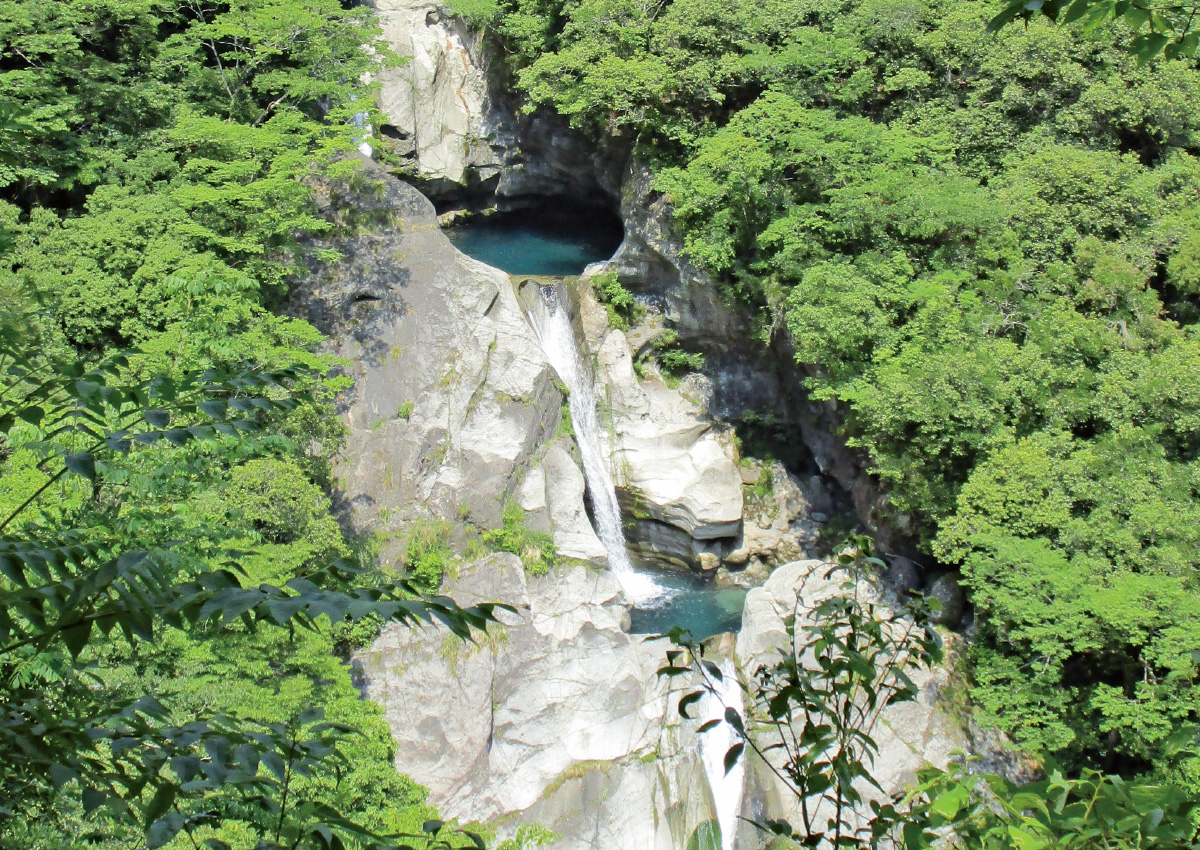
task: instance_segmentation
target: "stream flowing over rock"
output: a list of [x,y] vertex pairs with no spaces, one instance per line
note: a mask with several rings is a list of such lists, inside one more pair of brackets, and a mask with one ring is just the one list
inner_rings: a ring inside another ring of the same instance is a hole
[[[527,577],[517,557],[503,552],[464,567],[445,589],[462,604],[502,599],[520,609],[471,646],[439,626],[415,630],[392,626],[354,660],[366,695],[381,704],[397,743],[396,766],[430,789],[430,800],[446,817],[491,823],[503,837],[523,823],[539,823],[559,835],[552,848],[686,850],[694,833],[718,817],[710,759],[695,735],[699,722],[678,719],[677,700],[691,684],[657,677],[670,644],[626,633],[629,619],[613,576],[584,567],[561,568],[543,577]],[[800,621],[820,602],[843,591],[840,580],[823,577],[829,565],[815,560],[784,564],[747,597],[740,635],[711,642],[729,682],[747,682],[758,665],[772,662],[787,639],[783,620],[798,607]],[[942,670],[913,677],[922,692],[916,701],[889,707],[873,733],[880,750],[873,771],[887,792],[899,791],[925,762],[945,766],[953,750],[969,741],[938,701],[948,675]],[[795,801],[756,755],[746,754],[744,781],[721,789],[721,823],[734,823],[733,817],[796,819]],[[747,850],[764,846],[763,835],[741,820],[723,845]],[[701,706],[701,715],[716,715],[717,708]],[[728,690],[723,699],[736,702],[737,694]],[[865,583],[858,592],[874,597]]]
[[589,348],[594,351],[597,391],[609,428],[607,433],[613,476],[638,527],[632,543],[653,555],[678,560],[689,566],[697,562],[700,554],[721,540],[731,541],[741,533],[743,506],[742,482],[736,465],[731,431],[721,428],[681,394],[658,380],[640,381],[634,370],[630,345],[621,330],[608,327],[603,310],[588,287],[580,292],[582,328]]
[[[422,193],[365,159],[365,184],[325,185],[320,194],[326,215],[355,224],[353,235],[313,246],[340,251],[339,262],[316,263],[294,302],[330,339],[355,383],[339,400],[349,432],[335,467],[345,517],[358,529],[381,533],[383,560],[396,560],[412,522],[433,519],[498,528],[505,500],[516,499],[530,528],[551,533],[558,553],[579,561],[531,578],[516,555],[498,553],[459,565],[448,573],[443,590],[462,604],[501,600],[518,608],[471,645],[439,625],[413,630],[390,626],[354,660],[363,692],[381,705],[396,741],[396,767],[430,789],[430,800],[446,818],[487,823],[503,839],[525,823],[549,828],[559,849],[681,850],[715,840],[718,820],[728,826],[724,848],[763,848],[763,835],[735,817],[792,816],[791,802],[764,765],[747,758],[744,781],[725,787],[706,772],[694,721],[679,719],[676,705],[687,684],[657,677],[669,644],[629,633],[630,613],[589,516],[579,446],[560,425],[565,400],[509,275],[460,254],[439,229],[434,206]],[[783,619],[815,562],[798,562],[835,504],[815,466],[800,476],[770,465],[771,489],[755,486],[768,467],[740,465],[730,422],[751,408],[795,423],[802,401],[787,397],[780,368],[754,346],[746,313],[724,305],[710,282],[682,258],[665,199],[653,189],[652,175],[615,146],[590,143],[553,116],[520,116],[489,93],[483,57],[474,38],[437,5],[410,0],[373,0],[391,45],[411,61],[381,78],[386,124],[377,140],[407,159],[422,188],[452,205],[514,207],[550,196],[619,202],[627,233],[614,259],[588,272],[614,270],[688,346],[704,351],[711,367],[674,389],[655,377],[639,378],[632,363],[656,331],[612,329],[585,278],[573,291],[571,322],[594,382],[599,438],[633,551],[750,585],[740,635],[712,639],[714,650],[741,684],[779,645]],[[940,764],[963,737],[936,705],[942,672],[928,679],[919,702],[889,710],[878,734],[885,788],[898,788],[925,758]],[[832,587],[817,588],[809,577],[801,607],[815,605]]]

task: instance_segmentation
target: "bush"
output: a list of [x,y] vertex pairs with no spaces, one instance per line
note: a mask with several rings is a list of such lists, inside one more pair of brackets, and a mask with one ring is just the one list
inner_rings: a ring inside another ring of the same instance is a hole
[[274,458],[252,460],[232,470],[229,483],[222,494],[225,507],[249,529],[260,535],[267,543],[280,544],[292,543],[307,537],[339,537],[332,517],[330,500],[320,488],[310,480],[294,461]]
[[404,561],[407,577],[421,592],[434,593],[440,588],[446,569],[453,560],[453,553],[449,545],[451,525],[443,521],[418,521],[409,526]]
[[512,498],[505,502],[502,517],[502,528],[486,531],[483,535],[483,541],[493,551],[506,551],[517,555],[521,558],[526,571],[531,575],[545,575],[557,561],[552,536],[548,534],[531,530],[525,524],[525,512]]
[[615,271],[591,278],[592,285],[598,301],[606,306],[610,326],[626,331],[645,315],[646,310],[620,282]]

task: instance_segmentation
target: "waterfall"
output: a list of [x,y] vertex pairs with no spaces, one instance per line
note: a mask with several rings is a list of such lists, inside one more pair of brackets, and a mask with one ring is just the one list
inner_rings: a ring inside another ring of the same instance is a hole
[[[728,723],[720,723],[699,735],[698,747],[712,796],[720,830],[722,850],[732,850],[737,828],[738,815],[741,807],[744,783],[745,752],[729,773],[725,773],[724,760],[727,750],[742,739]],[[714,693],[706,692],[699,702],[699,719],[701,724],[711,720],[724,718],[726,708],[732,708],[744,717],[742,697],[733,665],[728,659],[719,664],[723,679],[713,679]]]
[[590,372],[583,363],[568,312],[559,302],[557,287],[540,286],[537,304],[527,315],[547,359],[569,391],[569,405],[572,424],[583,461],[584,473],[592,496],[596,533],[608,556],[610,567],[629,600],[636,605],[643,604],[662,596],[662,589],[649,577],[635,572],[628,556],[615,487],[603,453],[594,385]]

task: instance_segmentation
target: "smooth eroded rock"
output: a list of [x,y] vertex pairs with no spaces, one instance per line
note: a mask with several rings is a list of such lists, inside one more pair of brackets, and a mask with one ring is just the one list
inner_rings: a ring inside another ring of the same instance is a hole
[[633,368],[629,347],[622,332],[613,328],[604,334],[596,354],[597,378],[607,409],[601,413],[611,420],[612,465],[618,486],[627,489],[652,519],[680,528],[697,541],[736,536],[740,529],[742,510],[742,480],[733,459],[732,447],[713,423],[676,392],[656,381],[639,382]]
[[545,473],[546,501],[549,508],[556,550],[563,556],[607,564],[607,555],[591,524],[586,512],[584,501],[586,485],[584,474],[565,449],[556,444],[548,448],[541,463]]
[[482,527],[497,527],[504,499],[514,495],[537,450],[552,436],[559,422],[562,397],[554,383],[553,373],[520,308],[508,276],[458,252],[439,229],[432,204],[419,191],[387,174],[377,164],[363,160],[367,187],[359,191],[340,184],[326,187],[326,204],[339,215],[355,215],[364,221],[352,234],[317,246],[336,249],[344,259],[332,265],[318,265],[293,295],[298,308],[328,336],[333,352],[351,363],[347,370],[355,385],[338,400],[349,433],[336,466],[342,504],[350,506],[356,527],[395,532],[414,519],[468,515]]
[[505,625],[493,628],[475,644],[465,644],[440,626],[411,630],[392,624],[354,660],[368,697],[380,703],[396,741],[396,767],[430,789],[430,801],[446,818],[494,823],[501,837],[512,834],[520,823],[539,823],[559,834],[555,850],[584,850],[595,847],[665,850],[686,846],[689,834],[713,815],[702,768],[694,749],[695,722],[680,723],[674,707],[681,691],[656,675],[669,645],[623,632],[628,620],[618,584],[609,573],[578,566],[535,578],[526,577],[516,556],[501,552],[461,568],[444,589],[464,605],[488,599],[519,606],[521,616],[501,615]]

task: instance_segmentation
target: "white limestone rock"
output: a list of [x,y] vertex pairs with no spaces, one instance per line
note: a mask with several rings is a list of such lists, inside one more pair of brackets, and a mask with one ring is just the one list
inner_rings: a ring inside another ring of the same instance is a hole
[[556,551],[562,556],[607,564],[607,555],[588,518],[584,503],[586,483],[584,475],[566,450],[556,443],[547,450],[542,462],[545,473],[545,488],[544,499],[549,509]]
[[416,190],[386,174],[377,164],[364,162],[368,177],[383,186],[381,194],[334,195],[330,202],[342,206],[361,205],[368,214],[382,209],[393,219],[331,243],[345,259],[317,270],[296,292],[310,320],[329,336],[333,352],[351,362],[347,371],[355,383],[339,402],[349,433],[336,466],[343,501],[350,506],[356,526],[400,533],[414,519],[437,517],[453,519],[465,511],[482,527],[499,526],[502,502],[515,494],[538,449],[553,435],[560,419],[562,395],[554,386],[553,373],[518,304],[508,275],[459,253],[438,228],[432,204]]
[[697,541],[737,536],[740,530],[744,498],[731,440],[692,404],[666,385],[654,380],[639,381],[633,369],[631,351],[621,330],[608,329],[599,341],[596,353],[598,395],[612,424],[610,433],[612,465],[617,485],[631,491],[654,519],[682,530]]
[[565,850],[605,847],[662,850],[686,846],[691,832],[713,815],[701,764],[695,753],[693,724],[680,725],[674,708],[680,692],[655,674],[667,649],[666,641],[650,641],[625,633],[629,616],[621,603],[619,586],[609,573],[580,566],[527,579],[516,556],[500,552],[461,569],[444,589],[462,604],[498,599],[520,607],[521,616],[501,615],[505,623],[473,646],[457,641],[442,626],[413,630],[391,625],[354,660],[367,696],[381,704],[396,742],[396,767],[430,789],[430,801],[446,818],[493,823],[501,837],[512,834],[521,823],[539,823],[562,836],[552,847]]
[[372,0],[388,44],[406,62],[379,73],[381,112],[411,149],[419,175],[465,186],[471,179],[470,170],[478,180],[498,175],[503,151],[492,147],[490,139],[496,131],[491,122],[486,74],[473,36],[457,21],[449,17],[441,4],[424,0]]

